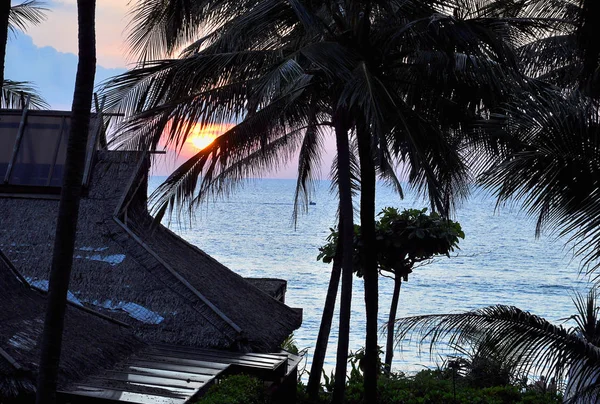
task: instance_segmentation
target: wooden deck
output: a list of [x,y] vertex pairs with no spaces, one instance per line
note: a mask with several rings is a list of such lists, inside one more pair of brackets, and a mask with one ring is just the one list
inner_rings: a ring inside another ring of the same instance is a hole
[[288,365],[291,364],[286,353],[261,354],[251,353],[237,353],[160,344],[151,346],[108,371],[85,379],[60,392],[59,396],[62,401],[72,403],[110,403],[123,402],[145,404],[177,404],[190,403],[202,396],[218,379],[230,374],[243,373],[255,376],[267,381],[280,381],[289,374]]

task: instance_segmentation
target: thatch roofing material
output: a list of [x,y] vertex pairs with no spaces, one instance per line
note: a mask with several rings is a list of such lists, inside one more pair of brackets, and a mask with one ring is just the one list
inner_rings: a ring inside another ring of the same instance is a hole
[[253,278],[245,277],[244,279],[251,284],[275,299],[285,303],[284,299],[287,288],[287,281],[285,280],[273,278]]
[[[143,218],[135,217],[130,220],[136,227],[138,234],[144,234],[143,241],[181,274],[188,282],[223,312],[227,315],[230,320],[242,330],[241,336],[248,348],[261,352],[276,350],[283,339],[301,325],[301,315],[297,312],[258,289],[199,249],[184,241],[172,232],[162,226],[152,231],[149,227],[143,228]],[[146,218],[146,226],[150,226]]]
[[[33,393],[40,352],[40,341],[46,304],[46,298],[20,281],[2,259],[0,261],[0,337],[0,347],[3,353],[0,357],[0,398],[9,398],[22,394]],[[63,385],[69,381],[77,380],[84,376],[113,365],[125,355],[127,355],[144,345],[135,338],[130,330],[70,305],[67,309],[65,319],[65,330],[59,376],[59,384]]]
[[[136,334],[146,341],[173,343],[201,347],[271,351],[301,323],[301,314],[270,297],[221,264],[160,225],[153,233],[149,229],[149,217],[146,207],[147,177],[148,164],[141,153],[131,152],[100,151],[97,156],[87,194],[81,201],[76,248],[70,291],[82,304],[133,326]],[[55,200],[5,198],[0,194],[0,246],[22,274],[33,282],[43,282],[48,279],[58,204]],[[128,208],[124,214],[115,218],[115,212],[121,212],[124,205]]]

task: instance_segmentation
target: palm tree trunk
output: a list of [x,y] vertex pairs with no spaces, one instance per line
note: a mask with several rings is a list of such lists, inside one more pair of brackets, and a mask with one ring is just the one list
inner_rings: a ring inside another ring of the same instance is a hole
[[393,358],[394,340],[394,329],[397,310],[399,298],[399,294],[401,290],[402,279],[398,274],[394,278],[394,287],[392,299],[388,321],[387,326],[387,340],[386,344],[385,365],[385,369],[388,375],[391,371],[391,367]]
[[338,180],[340,207],[340,216],[344,224],[338,239],[342,246],[342,286],[340,302],[340,315],[334,389],[332,400],[332,404],[342,404],[344,400],[347,369],[347,362],[349,347],[349,342],[353,271],[352,265],[353,255],[353,242],[354,232],[352,199],[350,175],[350,152],[349,148],[347,116],[338,112],[334,118],[337,148]]
[[[333,262],[333,266],[327,293],[316,345],[307,386],[307,393],[310,399],[316,401],[318,397],[321,377],[333,318],[335,305],[339,284],[341,274],[342,246],[340,242],[337,243],[335,256]],[[343,221],[340,214],[338,229],[339,234],[343,234]]]
[[83,173],[85,162],[85,153],[89,130],[89,123],[96,64],[95,33],[95,0],[77,0],[79,33],[78,38],[79,58],[72,109],[71,128],[67,149],[67,156],[62,187],[49,283],[48,303],[41,344],[41,353],[36,400],[36,404],[56,402],[56,391],[67,295],[72,265]]
[[378,342],[377,338],[378,330],[378,285],[377,256],[375,234],[375,213],[376,177],[371,144],[371,133],[360,119],[357,125],[358,151],[360,161],[361,181],[361,196],[360,207],[361,229],[361,240],[363,244],[361,256],[364,280],[364,291],[366,311],[366,339],[365,343],[364,376],[365,402],[374,404],[377,400],[378,355]]
[[0,0],[0,96],[4,82],[5,61],[9,30],[9,18],[11,7],[11,0]]

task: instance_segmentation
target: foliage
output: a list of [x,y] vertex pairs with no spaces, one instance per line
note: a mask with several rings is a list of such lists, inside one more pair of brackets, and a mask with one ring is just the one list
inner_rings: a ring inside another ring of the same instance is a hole
[[26,31],[28,25],[37,25],[43,22],[46,18],[46,13],[49,9],[45,7],[45,2],[37,0],[28,0],[19,4],[11,6],[9,17],[9,29],[14,32],[17,30]]
[[293,354],[299,354],[299,349],[294,338],[294,334],[292,333],[282,342],[280,348],[285,350]]
[[496,193],[499,204],[511,200],[520,201],[528,214],[537,218],[536,234],[548,230],[564,237],[573,244],[573,251],[582,257],[583,264],[588,264],[595,270],[600,263],[600,202],[598,177],[600,179],[600,112],[598,103],[577,93],[566,95],[556,91],[547,91],[540,95],[523,97],[515,97],[514,101],[506,105],[503,114],[498,114],[484,125],[488,132],[504,138],[508,129],[513,143],[508,154],[487,170],[481,178],[482,183]]
[[397,340],[402,341],[414,335],[418,337],[420,346],[428,341],[432,352],[437,345],[449,343],[451,347],[460,347],[463,352],[472,348],[477,348],[480,358],[493,358],[509,365],[515,375],[521,379],[533,374],[543,375],[548,380],[562,381],[568,378],[565,395],[571,398],[578,396],[598,397],[600,386],[593,382],[600,373],[600,325],[597,290],[593,288],[585,297],[577,293],[573,299],[578,313],[570,318],[576,325],[567,328],[561,325],[555,325],[542,318],[514,307],[497,305],[459,314],[428,315],[403,318],[397,321]]
[[42,109],[49,108],[49,104],[39,95],[36,88],[32,86],[30,82],[17,82],[10,80],[5,80],[3,84],[0,99],[0,107],[10,109],[21,109],[27,97],[30,97],[29,107],[33,109]]
[[[464,238],[464,234],[459,223],[444,218],[435,211],[427,215],[427,209],[406,209],[400,212],[395,208],[386,207],[379,214],[380,219],[376,221],[376,245],[379,270],[392,273],[405,279],[411,272],[416,263],[428,260],[437,255],[449,255],[457,246],[460,238]],[[325,245],[319,248],[318,260],[329,263],[334,259],[338,236],[337,229],[331,229]],[[360,226],[355,224],[354,259],[354,268],[358,276],[362,276],[361,257],[361,250],[362,244]]]
[[204,397],[198,401],[198,404],[261,404],[266,402],[264,385],[261,381],[248,375],[241,374],[239,375],[234,375],[224,378],[218,383],[212,386]]
[[[484,388],[473,385],[465,376],[457,374],[453,377],[452,371],[447,368],[432,370],[423,370],[411,377],[403,373],[393,373],[388,376],[381,374],[378,379],[378,400],[376,404],[558,404],[562,402],[560,394],[538,391],[532,388],[524,388],[520,385],[496,385]],[[348,381],[346,403],[351,404],[363,404],[364,391],[361,377],[350,377]],[[307,404],[312,403],[304,393],[304,386],[299,385],[298,404]],[[328,403],[328,394],[322,393],[318,403]]]
[[[483,116],[517,85],[523,85],[512,50],[535,36],[545,22],[507,17],[502,7],[519,8],[512,2],[479,2],[448,0],[443,2],[399,1],[381,2],[326,2],[270,0],[267,4],[252,0],[233,7],[229,1],[213,0],[188,4],[151,0],[135,6],[129,41],[141,64],[107,84],[108,106],[126,113],[127,119],[118,142],[129,147],[157,147],[160,136],[166,144],[180,149],[196,124],[239,122],[179,168],[151,198],[157,213],[207,200],[211,195],[227,193],[245,177],[253,177],[283,163],[299,153],[297,201],[306,205],[327,130],[332,129],[336,110],[343,108],[349,116],[346,129],[355,129],[358,116],[365,121],[378,174],[402,193],[394,168],[401,164],[411,186],[429,198],[438,211],[446,213],[456,200],[466,196],[470,176],[463,157],[464,138],[470,136],[466,123]],[[170,57],[183,48],[177,60]],[[357,134],[350,139],[356,147]]]

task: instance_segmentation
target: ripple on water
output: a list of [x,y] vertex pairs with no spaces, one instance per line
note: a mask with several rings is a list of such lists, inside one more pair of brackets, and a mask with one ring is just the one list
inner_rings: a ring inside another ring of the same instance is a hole
[[[535,225],[516,210],[501,209],[499,214],[494,214],[495,201],[478,192],[458,210],[456,219],[461,223],[467,237],[461,241],[458,257],[449,259],[442,258],[430,265],[416,270],[402,287],[398,316],[467,311],[494,304],[513,305],[555,321],[573,314],[571,298],[573,288],[584,291],[588,284],[586,278],[578,276],[578,264],[557,240],[543,237],[535,239]],[[170,228],[243,276],[284,278],[288,280],[287,305],[304,308],[304,324],[294,335],[299,347],[314,347],[328,284],[330,267],[316,260],[318,248],[329,234],[329,228],[335,226],[336,200],[328,191],[329,183],[319,181],[314,199],[318,204],[310,207],[308,215],[300,215],[296,230],[292,226],[292,205],[295,182],[291,180],[256,180],[227,200],[201,208],[194,226],[182,228],[176,220]],[[354,280],[353,291],[351,350],[356,350],[364,345],[365,320],[362,281]],[[427,206],[410,194],[403,202],[388,189],[378,189],[378,207],[393,206],[402,208]],[[419,356],[413,344],[398,347],[402,359],[395,362],[397,366],[415,370],[418,364],[432,364],[427,354]],[[387,278],[380,281],[380,325],[387,320],[393,285]],[[334,320],[326,362],[329,370],[334,365],[338,323]],[[150,191],[158,185],[159,180],[153,176],[150,181]],[[385,339],[382,335],[380,343],[384,345]]]

